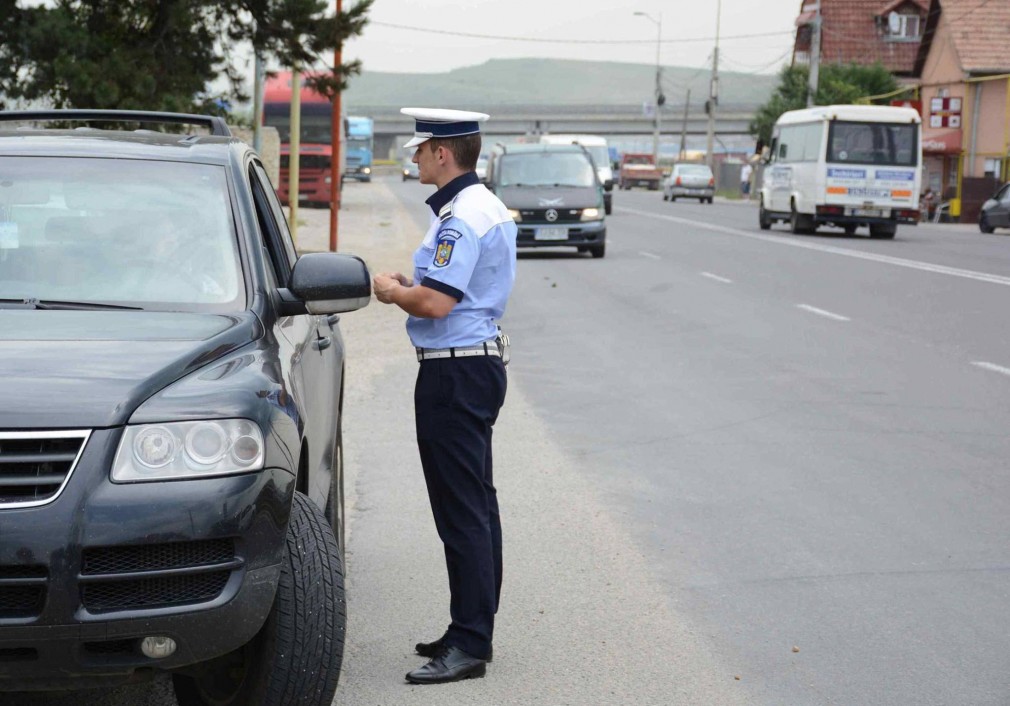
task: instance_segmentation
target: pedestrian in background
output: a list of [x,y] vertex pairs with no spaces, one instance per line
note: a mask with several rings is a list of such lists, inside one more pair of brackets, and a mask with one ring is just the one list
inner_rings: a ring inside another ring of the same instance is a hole
[[492,654],[492,636],[502,583],[502,537],[497,496],[492,477],[492,429],[505,398],[507,339],[502,338],[496,322],[503,314],[515,279],[517,227],[502,202],[481,184],[474,170],[482,147],[478,124],[490,116],[465,111],[406,108],[400,111],[416,119],[415,137],[404,146],[413,149],[421,183],[439,188],[426,202],[432,210],[431,224],[413,259],[413,277],[396,272],[375,275],[372,286],[380,302],[397,305],[408,314],[406,329],[419,361],[414,400],[417,443],[435,524],[444,546],[450,589],[450,625],[438,640],[417,643],[414,650],[431,661],[405,676],[410,683],[431,684],[484,676]]
[[751,188],[752,168],[750,162],[744,162],[741,168],[740,177],[740,183],[741,193],[744,198],[749,198]]

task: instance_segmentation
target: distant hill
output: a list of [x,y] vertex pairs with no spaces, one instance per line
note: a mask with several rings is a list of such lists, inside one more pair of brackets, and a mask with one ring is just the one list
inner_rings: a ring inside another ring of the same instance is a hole
[[[479,65],[460,68],[445,73],[411,74],[364,71],[361,75],[352,79],[344,97],[350,111],[360,107],[437,106],[477,109],[509,105],[630,105],[652,100],[655,78],[655,65],[549,59],[495,59]],[[768,99],[777,83],[777,76],[720,72],[720,104],[757,107]],[[674,67],[663,67],[663,84],[669,105],[683,105],[686,89],[691,88],[691,105],[702,105],[707,97],[710,72],[705,69]]]

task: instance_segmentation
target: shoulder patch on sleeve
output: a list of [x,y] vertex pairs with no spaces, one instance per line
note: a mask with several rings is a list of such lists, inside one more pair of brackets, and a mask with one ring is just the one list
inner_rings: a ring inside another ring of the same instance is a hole
[[445,228],[440,231],[436,237],[435,253],[433,263],[434,267],[444,267],[449,264],[456,242],[462,237],[462,233],[452,228]]

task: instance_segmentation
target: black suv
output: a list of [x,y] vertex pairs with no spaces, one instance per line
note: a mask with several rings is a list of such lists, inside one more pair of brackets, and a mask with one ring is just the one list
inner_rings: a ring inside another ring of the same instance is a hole
[[[338,326],[339,313],[359,309],[370,300],[370,277],[361,259],[333,253],[296,254],[280,204],[256,153],[231,135],[221,119],[190,115],[101,111],[0,113],[0,690],[66,689],[137,681],[170,670],[180,704],[252,705],[331,704],[342,662],[345,622],[342,564],[343,514],[341,427],[344,351]],[[165,129],[43,129],[54,121],[110,126],[121,121],[169,126]],[[178,123],[198,125],[212,134],[181,134]]]
[[496,146],[490,157],[485,183],[508,208],[518,227],[517,248],[573,246],[580,252],[590,252],[595,259],[605,257],[606,237],[604,190],[591,157],[583,146],[576,145],[519,144]]

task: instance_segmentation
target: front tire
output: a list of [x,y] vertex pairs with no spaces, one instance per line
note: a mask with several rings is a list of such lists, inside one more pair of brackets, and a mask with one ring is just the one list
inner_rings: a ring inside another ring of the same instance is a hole
[[990,234],[994,233],[995,229],[989,222],[986,214],[982,213],[980,217],[979,224],[979,228],[981,232],[986,234]]
[[602,258],[605,256],[605,243],[597,246],[592,246],[590,249],[591,256],[595,259]]
[[342,663],[346,626],[346,608],[341,556],[333,532],[320,509],[301,493],[295,493],[274,605],[263,627],[250,643],[232,653],[173,676],[173,685],[179,706],[331,706]]

